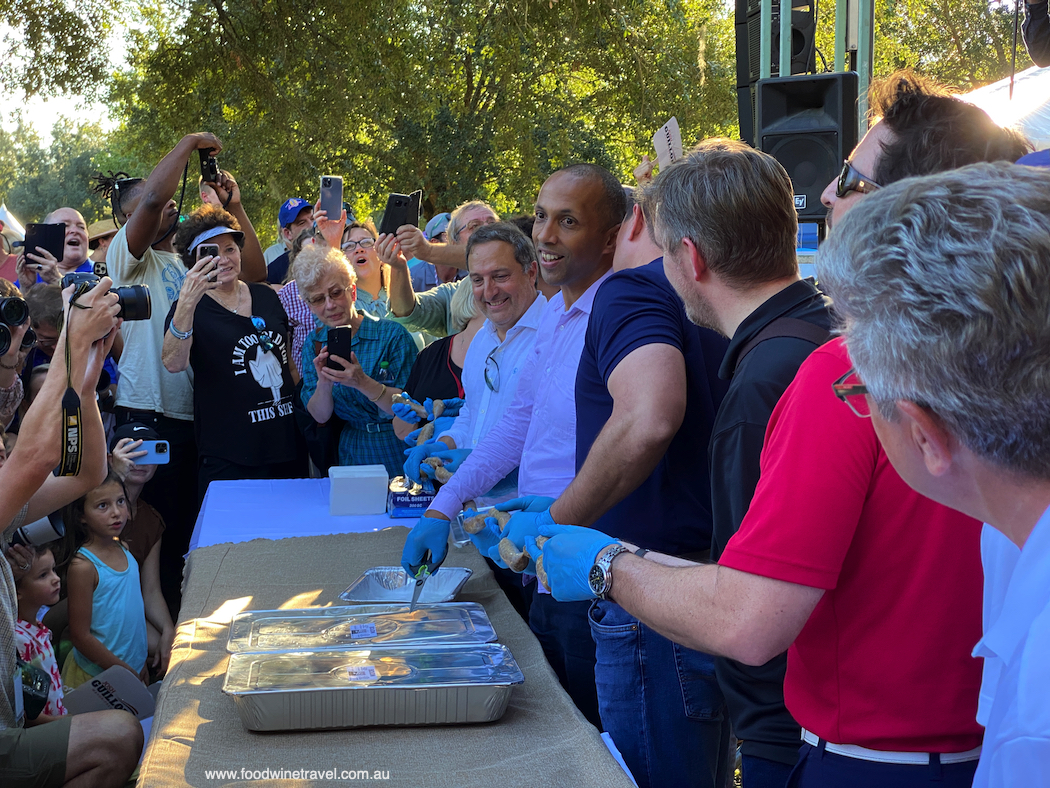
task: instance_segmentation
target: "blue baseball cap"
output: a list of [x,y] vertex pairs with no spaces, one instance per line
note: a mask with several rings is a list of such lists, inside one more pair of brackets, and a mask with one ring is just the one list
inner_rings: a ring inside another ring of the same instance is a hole
[[444,212],[436,215],[429,220],[426,225],[424,230],[424,234],[427,240],[432,240],[442,233],[447,232],[450,221],[450,213]]
[[1050,167],[1050,149],[1030,153],[1018,159],[1016,163],[1020,165],[1043,167]]
[[279,212],[279,223],[282,228],[289,226],[296,220],[301,212],[305,209],[312,209],[312,204],[301,198],[295,197],[287,200],[282,206]]

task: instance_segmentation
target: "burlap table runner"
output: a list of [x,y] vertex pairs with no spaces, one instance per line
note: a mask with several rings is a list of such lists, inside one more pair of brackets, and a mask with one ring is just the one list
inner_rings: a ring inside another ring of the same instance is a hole
[[[483,604],[501,642],[511,650],[527,681],[515,687],[505,716],[493,724],[434,727],[377,728],[316,732],[251,733],[243,728],[232,699],[221,693],[228,657],[225,650],[230,616],[240,610],[290,608],[339,604],[338,595],[368,567],[397,564],[407,530],[398,526],[377,533],[335,535],[217,545],[193,551],[188,558],[183,601],[171,663],[156,709],[151,740],[141,767],[139,786],[216,786],[229,784],[316,785],[357,783],[434,788],[541,786],[627,788],[632,784],[611,756],[595,728],[584,719],[561,688],[537,641],[502,593],[475,549],[450,550],[446,565],[471,567],[474,573],[459,598]],[[354,781],[319,779],[252,780],[250,774],[267,770],[357,771]]]

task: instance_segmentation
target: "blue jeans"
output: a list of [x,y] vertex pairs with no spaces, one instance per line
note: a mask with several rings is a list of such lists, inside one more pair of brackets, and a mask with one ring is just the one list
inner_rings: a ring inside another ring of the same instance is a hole
[[801,747],[799,760],[788,782],[788,788],[882,788],[889,786],[896,788],[970,788],[978,763],[976,759],[968,762],[942,765],[938,762],[922,765],[903,765],[866,761],[826,752],[822,746],[815,747],[804,742]]
[[734,757],[730,757],[730,725],[724,699],[716,681],[713,657],[675,644],[646,626],[614,603],[598,600],[592,604],[589,615],[591,632],[596,646],[595,680],[602,723],[613,739],[640,788],[687,787],[724,788]]
[[587,626],[589,602],[558,602],[549,594],[535,592],[529,610],[529,625],[540,644],[547,659],[564,689],[587,720],[596,727],[601,729],[595,685],[595,645]]

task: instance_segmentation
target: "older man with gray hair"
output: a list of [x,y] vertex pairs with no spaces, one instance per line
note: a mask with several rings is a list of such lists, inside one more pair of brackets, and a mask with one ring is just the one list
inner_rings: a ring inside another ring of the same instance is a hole
[[985,660],[978,720],[987,728],[974,786],[1050,786],[1050,652],[1050,281],[1050,175],[1044,170],[1005,164],[977,164],[948,174],[904,181],[867,199],[864,210],[851,212],[821,251],[817,266],[845,320],[844,333],[860,380],[842,396],[861,401],[894,467],[914,490],[983,521],[984,633],[973,654]]

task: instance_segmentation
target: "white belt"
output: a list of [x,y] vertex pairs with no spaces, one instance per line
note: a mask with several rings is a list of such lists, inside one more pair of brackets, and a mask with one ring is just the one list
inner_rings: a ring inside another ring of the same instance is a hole
[[[895,752],[875,750],[853,745],[834,744],[826,741],[825,750],[830,753],[861,760],[885,763],[911,765],[928,765],[932,754],[923,752]],[[980,757],[981,747],[979,746],[971,750],[963,752],[947,753],[938,753],[941,765],[965,762],[976,760]],[[806,729],[802,729],[802,740],[815,747],[819,745],[820,738]]]

